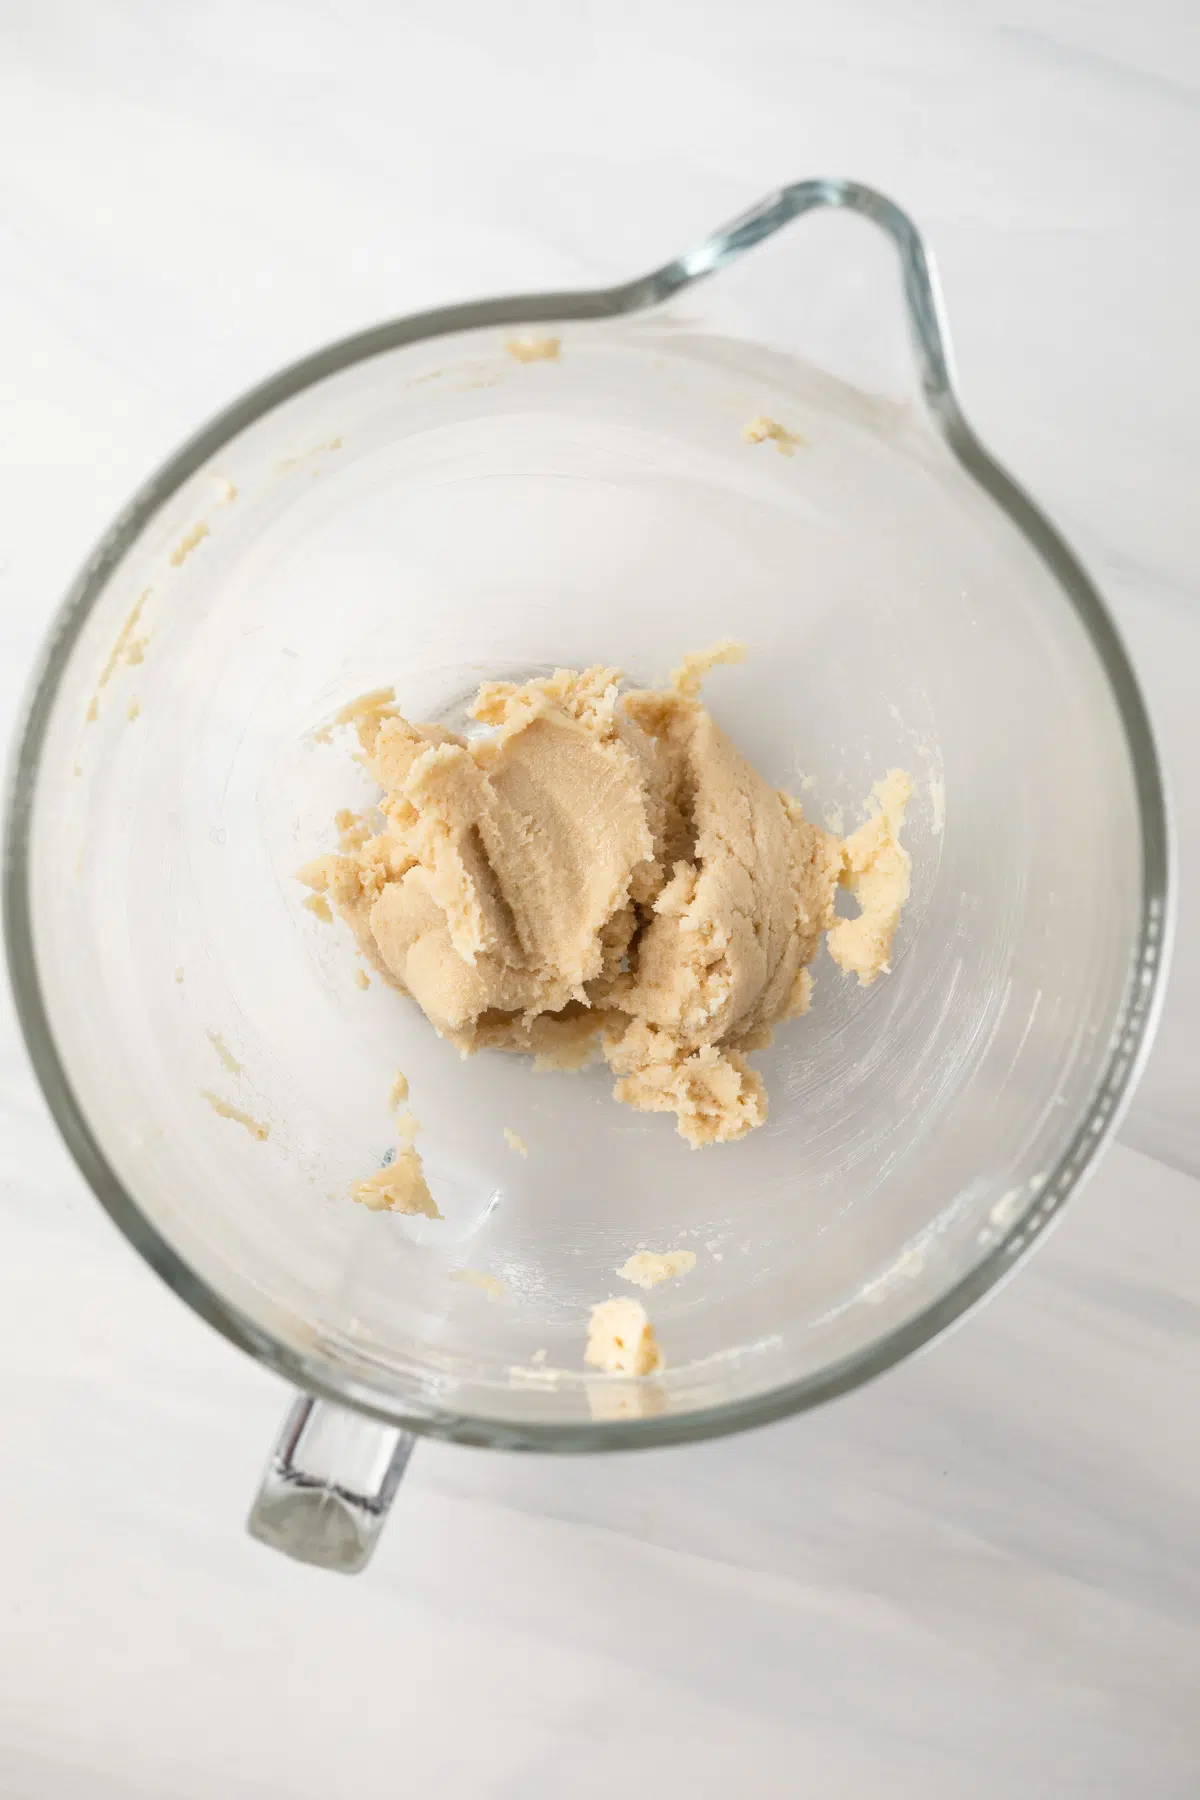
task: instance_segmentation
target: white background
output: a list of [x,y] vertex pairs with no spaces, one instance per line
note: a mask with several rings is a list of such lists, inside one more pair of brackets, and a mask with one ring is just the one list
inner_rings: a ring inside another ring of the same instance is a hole
[[430,1791],[449,1800],[555,1800],[646,1788],[668,1796],[820,1796],[820,1800],[1193,1799],[1200,1790],[1200,944],[1194,876],[1200,864],[1200,551],[1197,547],[1200,11],[1183,0],[888,0],[533,5],[7,0],[0,8],[0,709],[7,732],[30,658],[66,582],[130,489],[195,424],[276,364],[379,317],[464,296],[617,279],[661,259],[784,180],[831,172],[872,180],[916,213],[941,265],[967,406],[985,438],[1062,524],[1112,600],[1145,684],[1174,778],[1183,880],[1180,943],[1159,1046],[1117,1146],[1047,1246],[993,1304],[919,1360],[818,1416],[697,1449],[558,1463],[423,1446],[369,1575],[349,1582],[293,1567],[244,1539],[240,1524],[284,1398],[280,1385],[206,1331],[136,1261],[85,1191],[48,1123],[5,1006],[0,1027],[0,1789],[3,1800],[264,1800]]

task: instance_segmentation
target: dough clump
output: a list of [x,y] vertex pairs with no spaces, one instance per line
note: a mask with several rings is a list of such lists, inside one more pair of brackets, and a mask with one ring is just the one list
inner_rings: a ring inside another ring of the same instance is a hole
[[605,1372],[638,1375],[654,1373],[663,1367],[663,1357],[652,1326],[641,1302],[627,1298],[611,1298],[592,1307],[589,1322],[589,1333],[585,1356],[586,1363]]
[[[744,648],[727,640],[685,660],[666,688],[620,691],[620,670],[599,666],[527,681],[483,683],[472,712],[488,732],[469,740],[436,724],[412,724],[398,712],[391,689],[376,690],[338,715],[357,729],[363,762],[380,786],[382,829],[306,866],[299,878],[333,904],[373,967],[418,1003],[436,1030],[467,1054],[486,1047],[531,1054],[541,1067],[579,1068],[599,1052],[616,1075],[615,1098],[638,1109],[674,1113],[680,1134],[694,1147],[735,1140],[762,1123],[768,1110],[764,1084],[747,1055],[769,1043],[776,1025],[808,1010],[812,985],[809,967],[826,932],[833,959],[865,985],[885,969],[909,881],[909,858],[898,838],[912,783],[898,770],[877,785],[867,822],[845,842],[806,819],[797,799],[770,786],[736,749],[699,700],[701,682],[715,664],[742,661]],[[834,916],[839,883],[858,896],[860,916],[842,921]]]
[[409,1111],[404,1111],[397,1121],[398,1144],[390,1162],[369,1177],[354,1184],[350,1196],[371,1211],[390,1211],[408,1215],[423,1215],[432,1219],[441,1219],[442,1215],[428,1187],[420,1154],[416,1149],[414,1141],[419,1124]]

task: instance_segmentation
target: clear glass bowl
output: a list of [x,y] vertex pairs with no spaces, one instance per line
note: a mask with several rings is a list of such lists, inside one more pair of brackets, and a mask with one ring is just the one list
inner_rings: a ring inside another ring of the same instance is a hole
[[[877,194],[847,182],[798,183],[653,276],[613,290],[484,302],[389,324],[326,350],[252,392],[197,436],[138,494],[96,551],[55,622],[20,745],[8,838],[8,951],[28,1045],[57,1121],[95,1192],[150,1263],[205,1319],[302,1388],[406,1428],[484,1444],[589,1450],[701,1437],[798,1410],[870,1377],[931,1337],[994,1284],[1060,1207],[1111,1126],[1146,1046],[1164,959],[1167,877],[1163,786],[1139,692],[1098,595],[1054,530],[985,454],[958,410],[929,264],[908,218]],[[357,985],[350,935],[306,911],[294,870],[333,842],[332,814],[373,796],[347,745],[313,735],[352,696],[390,682],[409,716],[457,721],[479,680],[604,661],[656,682],[688,651],[729,633],[747,641],[749,663],[710,678],[708,704],[761,771],[851,824],[874,778],[896,764],[913,773],[913,890],[889,978],[864,991],[818,960],[814,1008],[762,1054],[770,1121],[739,1144],[693,1153],[664,1119],[617,1107],[604,1069],[549,1077],[500,1054],[462,1061],[394,991]],[[621,1287],[614,1269],[638,1246],[693,1248],[696,1270],[651,1296],[668,1368],[653,1382],[620,1382],[583,1369],[588,1308]],[[371,1213],[346,1197],[395,1142],[387,1093],[396,1067],[406,1071],[440,1223]],[[800,435],[795,448],[744,442],[742,426],[763,413]],[[561,340],[555,357],[514,356],[541,333]],[[498,1278],[501,1297],[452,1275],[467,1269]],[[359,1448],[395,1463],[395,1431]],[[206,1092],[270,1129],[263,1141]]]

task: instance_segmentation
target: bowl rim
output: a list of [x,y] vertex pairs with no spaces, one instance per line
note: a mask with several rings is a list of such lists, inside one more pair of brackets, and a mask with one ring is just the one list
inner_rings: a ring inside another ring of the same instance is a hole
[[[486,299],[408,315],[345,337],[291,364],[248,391],[200,429],[141,486],[99,541],[59,606],[34,671],[9,779],[3,874],[6,955],[21,1030],[50,1112],[82,1175],[120,1230],[174,1293],[226,1338],[300,1389],[415,1433],[477,1445],[552,1452],[620,1449],[709,1439],[806,1410],[879,1376],[942,1332],[997,1285],[1058,1215],[1118,1123],[1145,1062],[1163,999],[1173,919],[1170,834],[1164,778],[1147,710],[1120,637],[1097,588],[1057,530],[977,439],[959,404],[942,304],[930,257],[912,219],[883,193],[850,179],[822,178],[781,187],[729,224],[653,272],[617,286]],[[1046,1181],[973,1267],[919,1313],[855,1352],[781,1386],[678,1415],[552,1423],[470,1415],[432,1406],[412,1413],[377,1389],[268,1332],[188,1266],[144,1213],[110,1166],[69,1081],[54,1039],[36,962],[30,886],[30,836],[41,757],[61,678],[95,603],[117,566],[157,511],[230,440],[273,409],[334,374],[401,346],[487,327],[605,320],[654,310],[803,216],[828,208],[848,210],[870,220],[890,238],[899,259],[911,341],[926,407],[952,456],[1030,544],[1073,606],[1104,671],[1125,732],[1138,806],[1142,851],[1142,901],[1122,1009],[1103,1073]]]

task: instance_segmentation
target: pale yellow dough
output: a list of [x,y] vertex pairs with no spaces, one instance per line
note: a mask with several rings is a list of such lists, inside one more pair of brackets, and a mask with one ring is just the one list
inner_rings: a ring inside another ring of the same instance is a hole
[[756,444],[772,441],[781,455],[792,456],[796,447],[805,443],[803,438],[778,422],[764,415],[757,415],[743,427],[742,436],[745,443]]
[[560,355],[561,341],[557,336],[543,335],[506,339],[505,346],[507,353],[517,361],[524,364],[542,361],[557,361]]
[[490,1299],[497,1300],[504,1297],[504,1284],[497,1278],[487,1273],[464,1267],[451,1272],[451,1279],[475,1287]]
[[589,1365],[608,1372],[632,1375],[650,1374],[662,1368],[663,1358],[651,1324],[641,1303],[630,1298],[613,1298],[592,1306],[585,1360]]
[[435,1220],[443,1217],[427,1185],[421,1157],[414,1144],[418,1123],[410,1112],[404,1111],[397,1121],[398,1144],[392,1162],[369,1177],[354,1184],[350,1190],[352,1198],[371,1211],[392,1211],[406,1215],[423,1215]]
[[200,1093],[219,1116],[239,1124],[257,1141],[264,1141],[269,1137],[270,1127],[208,1089],[201,1089]]
[[[342,711],[337,722],[356,726],[364,763],[381,787],[382,830],[362,837],[339,815],[344,847],[299,872],[314,893],[328,896],[373,967],[418,1003],[432,1024],[465,1055],[484,1047],[529,1053],[543,1066],[577,1069],[599,1051],[615,1073],[615,1098],[639,1109],[674,1113],[679,1132],[695,1147],[738,1139],[766,1118],[765,1086],[746,1056],[769,1043],[776,1025],[807,1010],[812,984],[808,968],[826,932],[833,959],[865,983],[887,968],[893,935],[908,888],[909,859],[898,838],[910,784],[899,770],[877,786],[871,818],[845,842],[806,819],[796,798],[771,788],[729,741],[699,699],[701,681],[716,663],[742,661],[743,647],[727,641],[685,661],[666,689],[620,691],[618,669],[565,670],[524,684],[484,683],[473,712],[490,731],[472,742],[436,724],[411,724],[397,711],[391,689],[378,689]],[[839,882],[858,895],[861,918],[834,921]]]
[[695,1267],[696,1254],[688,1249],[661,1253],[642,1251],[633,1253],[616,1272],[622,1278],[645,1289],[650,1289],[667,1280],[687,1274]]

